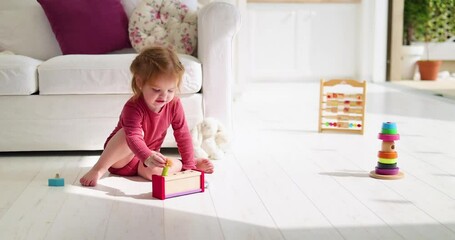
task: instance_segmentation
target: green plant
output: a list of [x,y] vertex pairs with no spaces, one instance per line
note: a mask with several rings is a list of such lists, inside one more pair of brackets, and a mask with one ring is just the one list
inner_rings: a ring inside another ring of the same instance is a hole
[[428,42],[440,42],[445,41],[455,35],[455,0],[405,0],[404,9],[404,45],[410,45],[412,41]]

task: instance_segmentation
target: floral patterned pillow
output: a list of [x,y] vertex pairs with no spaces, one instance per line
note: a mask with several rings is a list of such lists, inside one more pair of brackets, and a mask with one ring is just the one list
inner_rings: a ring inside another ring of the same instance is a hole
[[129,25],[129,37],[132,45],[138,52],[149,46],[157,44],[172,48],[178,53],[191,54],[195,51],[197,42],[197,12],[191,10],[184,4],[177,0],[143,0],[136,8],[130,18]]

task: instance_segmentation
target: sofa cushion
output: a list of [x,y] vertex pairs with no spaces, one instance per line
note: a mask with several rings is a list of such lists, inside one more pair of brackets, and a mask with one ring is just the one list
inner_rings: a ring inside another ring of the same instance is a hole
[[[9,50],[17,54],[31,57],[36,59],[45,60],[62,54],[60,48],[51,28],[48,20],[40,4],[35,0],[0,0],[0,51]],[[128,17],[130,16],[139,2],[143,0],[121,0]],[[195,11],[197,7],[197,0],[183,0],[181,1]]]
[[0,95],[29,95],[36,92],[38,90],[37,75],[37,66],[43,62],[29,57],[17,55],[12,55],[0,54]]
[[54,56],[61,55],[61,51],[42,8],[35,0],[0,0],[0,51],[7,50],[14,52],[16,54],[27,56],[37,59],[45,60]]
[[[48,60],[38,67],[39,79],[39,89],[41,95],[70,94],[131,94],[131,81],[132,77],[129,68],[137,54],[106,54],[104,55],[68,55],[58,56]],[[183,94],[198,92],[201,88],[202,82],[202,70],[200,61],[192,56],[179,54],[179,57],[186,70],[179,90]]]
[[130,47],[128,35],[128,19],[120,0],[38,0],[44,10],[61,49],[63,54],[102,54],[125,48]]
[[[129,18],[130,18],[135,9],[138,5],[139,3],[143,1],[144,0],[122,0],[122,4],[128,17]],[[181,3],[185,4],[190,10],[195,11],[198,9],[198,0],[181,0]]]
[[137,7],[130,17],[128,30],[129,30],[131,44],[138,52],[147,47],[157,44],[173,48],[178,53],[192,54],[196,48],[197,40],[197,12],[189,9],[186,5],[177,0],[143,0]]

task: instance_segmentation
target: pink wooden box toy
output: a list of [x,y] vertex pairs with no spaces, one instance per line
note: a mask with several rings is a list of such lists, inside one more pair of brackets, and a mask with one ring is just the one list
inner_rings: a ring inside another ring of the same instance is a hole
[[159,199],[163,200],[169,198],[185,195],[201,192],[204,192],[204,173],[200,171],[196,170],[188,170],[179,172],[166,176],[152,175],[152,196]]

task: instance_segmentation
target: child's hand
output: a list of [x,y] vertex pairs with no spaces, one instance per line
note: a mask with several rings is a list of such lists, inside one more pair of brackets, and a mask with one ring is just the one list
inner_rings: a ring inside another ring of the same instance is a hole
[[159,152],[157,152],[153,151],[150,157],[145,160],[144,163],[147,167],[159,167],[163,168],[165,165],[166,161],[166,157]]

